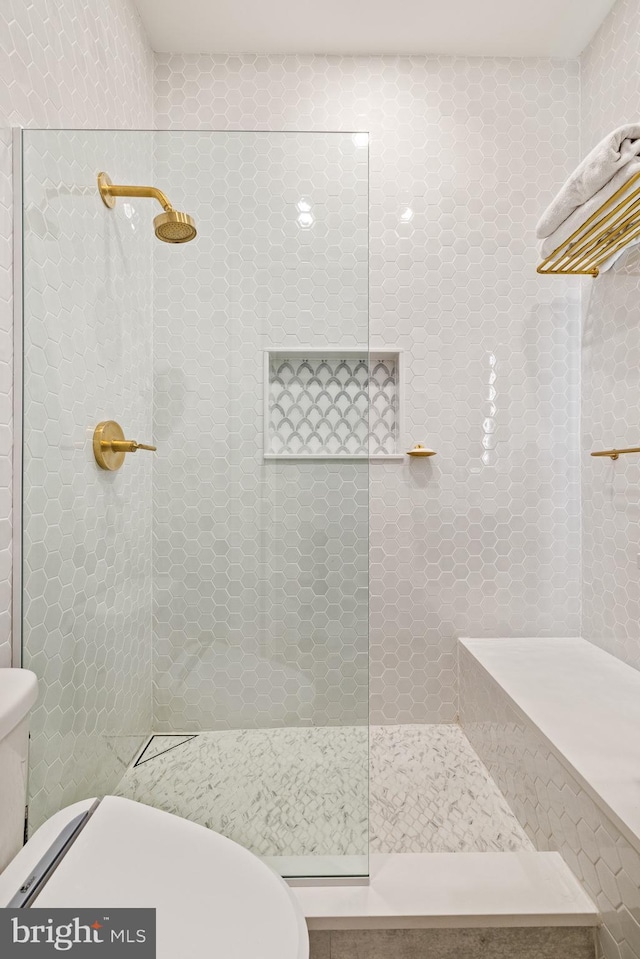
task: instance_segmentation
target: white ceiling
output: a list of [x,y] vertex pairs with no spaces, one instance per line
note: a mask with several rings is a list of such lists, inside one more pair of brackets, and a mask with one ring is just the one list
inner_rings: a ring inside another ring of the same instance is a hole
[[135,0],[154,50],[169,53],[356,54],[430,54],[476,56],[514,56],[575,57],[583,50],[616,0]]

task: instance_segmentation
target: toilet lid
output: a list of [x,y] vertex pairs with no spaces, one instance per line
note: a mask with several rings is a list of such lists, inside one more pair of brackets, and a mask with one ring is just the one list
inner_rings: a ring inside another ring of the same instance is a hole
[[34,902],[36,907],[156,907],[157,959],[187,959],[223,956],[227,959],[307,959],[308,939],[303,914],[287,885],[270,868],[243,847],[202,826],[125,798],[105,797]]

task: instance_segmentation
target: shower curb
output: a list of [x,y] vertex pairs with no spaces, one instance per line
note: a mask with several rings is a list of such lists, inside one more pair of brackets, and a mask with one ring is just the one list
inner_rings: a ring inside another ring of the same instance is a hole
[[594,927],[601,923],[598,911],[558,852],[520,852],[496,853],[440,853],[372,855],[370,860],[371,878],[367,886],[313,885],[293,887],[293,892],[300,903],[311,931],[419,929]]

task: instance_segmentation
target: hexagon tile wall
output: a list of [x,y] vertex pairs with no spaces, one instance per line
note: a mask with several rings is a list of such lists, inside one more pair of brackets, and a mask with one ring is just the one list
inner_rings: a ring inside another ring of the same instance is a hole
[[[405,433],[410,444],[421,441],[439,452],[431,461],[372,464],[370,486],[371,562],[371,718],[374,723],[452,721],[457,714],[454,644],[457,635],[576,635],[580,626],[578,435],[578,280],[537,276],[534,231],[537,216],[578,160],[579,64],[574,62],[401,58],[159,56],[156,69],[156,125],[173,129],[370,131],[370,290],[371,349],[398,346],[405,360]],[[225,363],[233,344],[221,342],[219,363]],[[176,280],[188,295],[194,281],[187,275]]]
[[[3,65],[0,91],[0,153],[0,665],[10,664],[10,620],[8,603],[11,577],[11,528],[12,246],[12,171],[10,127],[132,128],[152,126],[152,54],[137,14],[129,0],[37,0],[6,0],[0,8],[0,57]],[[123,644],[135,635],[141,646],[132,659],[142,669],[136,674],[124,661],[112,663],[118,646],[110,647],[114,625],[100,620],[104,594],[87,599],[74,578],[62,584],[57,575],[68,566],[70,539],[79,552],[95,548],[90,528],[83,522],[68,526],[68,489],[61,495],[52,469],[47,490],[48,501],[34,527],[44,544],[43,522],[57,548],[63,531],[65,560],[53,554],[51,580],[43,582],[43,568],[36,571],[31,586],[36,605],[31,610],[40,630],[33,652],[38,654],[40,694],[32,729],[34,768],[32,786],[39,796],[33,808],[32,825],[57,808],[117,780],[126,754],[136,747],[116,735],[150,724],[150,695],[116,718],[123,701],[117,695],[110,703],[103,671],[113,664],[112,682],[131,692],[139,678],[151,686],[143,665],[150,662],[150,627],[145,634],[136,633],[137,621],[120,629]],[[54,296],[48,301],[52,330],[69,321],[72,299]],[[77,358],[86,342],[81,335],[64,358],[53,343],[47,344],[45,363],[53,368],[60,359]],[[54,278],[60,287],[86,299],[79,273],[71,280],[65,264]],[[45,616],[59,625],[48,635],[46,653],[41,645]],[[125,558],[110,571],[111,585],[116,587],[126,565]],[[83,405],[80,388],[92,385],[78,377],[71,402]],[[67,407],[59,425],[66,437],[71,410]],[[43,486],[39,486],[34,502],[41,508]],[[121,582],[126,592],[132,580],[128,572]],[[69,608],[69,590],[77,590],[75,603]],[[41,396],[44,410],[48,387],[42,384]],[[83,504],[88,506],[92,491],[87,487]],[[81,555],[74,554],[72,562],[81,565]],[[42,235],[43,249],[52,239]],[[85,405],[82,416],[92,415]],[[54,182],[46,184],[55,193]]]
[[2,439],[2,454],[0,458],[0,585],[1,602],[0,611],[0,666],[11,665],[11,612],[12,558],[12,389],[12,246],[11,242],[12,202],[11,136],[9,131],[0,129],[0,435]]
[[[583,636],[633,665],[640,668],[640,587],[638,519],[638,486],[640,479],[640,458],[633,456],[622,457],[616,462],[589,457],[591,449],[633,446],[640,445],[640,325],[638,321],[638,303],[640,296],[640,254],[631,252],[612,270],[585,288],[583,317],[582,380]],[[583,151],[587,151],[610,130],[637,117],[640,92],[637,38],[640,32],[640,3],[636,0],[619,0],[583,57]]]
[[106,417],[119,420],[136,438],[151,436],[152,402],[152,258],[153,230],[141,218],[140,201],[108,211],[98,197],[95,171],[102,165],[118,170],[131,181],[150,181],[153,144],[145,134],[68,131],[24,131],[25,212],[25,312],[23,573],[24,577],[24,664],[39,676],[39,697],[31,721],[30,826],[36,826],[59,808],[85,796],[109,793],[152,726],[152,675],[151,456],[135,455],[118,474],[101,471],[94,460],[91,438],[94,426]]
[[0,91],[0,523],[0,665],[10,662],[10,637],[9,594],[11,578],[11,406],[12,366],[12,194],[11,127],[34,127],[144,128],[152,125],[153,54],[147,42],[140,20],[130,0],[104,0],[100,4],[87,0],[6,0],[0,7],[0,57],[3,65]]
[[313,723],[317,725],[366,723],[368,711],[368,462],[264,460],[263,453],[264,351],[271,349],[323,348],[341,343],[349,350],[367,347],[368,150],[346,133],[157,133],[155,178],[197,218],[198,241],[181,248],[158,246],[154,252],[156,306],[154,328],[155,397],[154,434],[160,449],[154,468],[155,720],[159,732]]

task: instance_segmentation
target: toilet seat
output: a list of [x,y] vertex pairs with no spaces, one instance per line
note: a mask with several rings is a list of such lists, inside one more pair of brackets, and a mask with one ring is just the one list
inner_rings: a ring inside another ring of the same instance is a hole
[[[38,907],[156,907],[158,959],[187,959],[223,956],[227,959],[308,959],[308,937],[303,915],[287,884],[267,866],[242,846],[202,826],[127,799],[109,796],[102,800],[32,905]],[[0,877],[0,907],[8,902],[65,823],[92,805],[91,801],[79,803],[58,814],[36,833]]]

